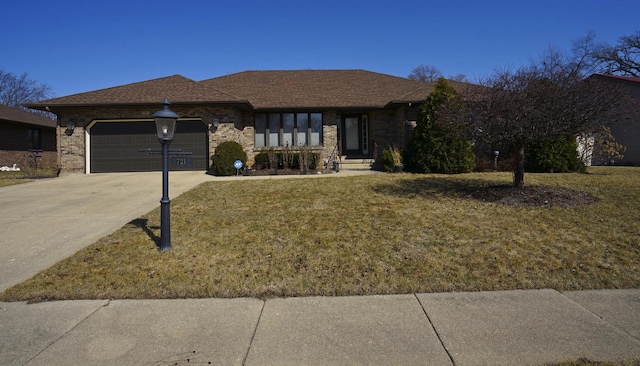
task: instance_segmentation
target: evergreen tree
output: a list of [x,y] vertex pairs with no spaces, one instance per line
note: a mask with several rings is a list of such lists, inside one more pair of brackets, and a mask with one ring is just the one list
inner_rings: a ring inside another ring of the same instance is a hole
[[421,108],[420,115],[412,138],[409,143],[406,170],[417,173],[437,173],[452,174],[468,172],[472,170],[475,165],[475,156],[471,148],[470,142],[462,138],[453,127],[438,120],[441,116],[452,108],[460,108],[460,104],[456,103],[459,97],[457,92],[448,84],[444,78],[439,78],[433,90]]

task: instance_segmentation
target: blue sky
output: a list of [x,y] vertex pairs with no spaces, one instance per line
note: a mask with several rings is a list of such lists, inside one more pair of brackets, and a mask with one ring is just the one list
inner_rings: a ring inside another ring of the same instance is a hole
[[76,0],[4,0],[2,8],[3,29],[0,33],[0,69],[17,74],[28,73],[30,78],[50,85],[57,97],[177,74],[196,80],[201,80],[247,70],[306,69],[362,69],[404,77],[420,64],[436,66],[447,76],[463,73],[471,80],[490,74],[496,68],[522,66],[551,46],[568,51],[572,42],[590,31],[595,31],[601,41],[616,44],[618,37],[639,31],[640,0],[560,0],[458,1],[314,0],[231,1],[209,0],[98,1]]

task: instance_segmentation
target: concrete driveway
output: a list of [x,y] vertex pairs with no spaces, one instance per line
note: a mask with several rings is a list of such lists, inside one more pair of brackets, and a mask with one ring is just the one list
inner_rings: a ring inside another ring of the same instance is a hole
[[[162,195],[162,180],[160,172],[142,173],[94,174],[67,176],[0,188],[0,292],[25,280],[116,230],[132,220],[159,206],[159,201]],[[214,178],[202,172],[171,172],[169,196],[173,199],[183,192]]]

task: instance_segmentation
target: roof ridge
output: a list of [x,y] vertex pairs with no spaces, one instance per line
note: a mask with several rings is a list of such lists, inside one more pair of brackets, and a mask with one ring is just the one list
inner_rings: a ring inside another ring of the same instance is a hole
[[393,100],[403,100],[402,98],[416,93],[425,89],[432,88],[433,88],[433,85],[430,83],[432,82],[423,83],[426,84],[410,92],[404,94]]
[[129,83],[121,85],[114,86],[93,90],[71,94],[65,96],[53,98],[28,104],[32,105],[39,104],[43,102],[49,102],[54,101],[58,99],[67,98],[77,96],[82,94],[107,91],[118,88],[127,87],[147,83],[164,79],[167,79],[176,77],[180,77],[187,80],[195,82],[197,81],[185,77],[179,74],[176,74],[168,76],[162,77]]
[[30,103],[28,107],[39,109],[49,107],[90,105],[117,104],[151,104],[156,98],[158,103],[166,96],[171,102],[181,104],[209,102],[230,103],[248,103],[248,102],[226,91],[219,90],[213,86],[207,85],[179,74],[151,79],[77,94]]
[[330,68],[328,69],[281,69],[249,70],[234,72],[206,79],[201,80],[198,82],[205,82],[216,79],[225,77],[234,76],[251,73],[285,73],[292,74],[290,73],[311,72],[360,72],[399,79],[405,81],[417,82],[415,80],[409,79],[404,77],[393,75],[362,69],[363,68],[345,69]]
[[229,93],[225,91],[220,90],[204,84],[203,85],[201,81],[198,81],[186,78],[188,79],[188,80],[193,82],[200,86],[201,87],[209,89],[218,93],[226,95],[238,101],[243,99],[239,97]]

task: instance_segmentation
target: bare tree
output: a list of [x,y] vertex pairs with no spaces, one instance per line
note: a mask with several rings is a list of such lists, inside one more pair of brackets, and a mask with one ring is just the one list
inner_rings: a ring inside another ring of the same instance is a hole
[[[594,57],[602,50],[605,45],[597,41],[597,36],[595,32],[589,31],[585,36],[574,41],[572,45],[571,53],[564,62],[576,73],[581,75],[585,78],[592,74],[601,72],[601,61]],[[562,55],[562,52],[556,50],[555,53]],[[565,57],[560,55],[560,58]]]
[[574,134],[590,132],[616,121],[627,120],[633,113],[638,111],[637,104],[621,89],[599,78],[583,78],[579,68],[573,62],[568,62],[558,53],[548,53],[541,61],[514,71],[508,70],[500,70],[481,82],[483,87],[465,93],[466,107],[464,114],[446,116],[452,121],[457,122],[460,126],[467,125],[476,140],[492,144],[498,143],[511,145],[515,153],[514,186],[521,188],[524,186],[524,168],[525,148],[534,141],[569,133]]
[[459,74],[452,75],[447,78],[449,80],[457,81],[462,82],[466,82],[470,81],[468,80],[466,75],[462,73],[457,73]]
[[606,45],[600,45],[598,48],[594,49],[593,56],[595,60],[602,64],[602,69],[604,73],[623,76],[631,76],[640,77],[640,30],[634,34],[620,37],[618,44],[614,46]]
[[437,68],[433,66],[421,64],[413,69],[407,78],[414,80],[428,82],[432,82],[443,76],[442,75],[441,71]]
[[29,78],[25,72],[19,76],[12,73],[0,70],[0,104],[1,104],[13,107],[20,107],[24,104],[50,98],[53,96],[52,88],[45,84],[37,82]]

